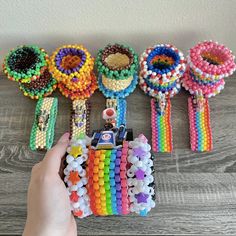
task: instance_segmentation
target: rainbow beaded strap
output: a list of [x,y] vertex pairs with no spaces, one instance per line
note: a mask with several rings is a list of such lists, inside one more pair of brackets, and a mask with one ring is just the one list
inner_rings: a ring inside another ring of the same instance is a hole
[[173,148],[172,141],[171,112],[171,105],[170,98],[171,98],[178,93],[181,87],[180,83],[180,79],[185,71],[185,60],[182,53],[177,48],[172,45],[166,44],[162,44],[147,48],[143,53],[140,58],[140,64],[139,83],[142,90],[148,95],[152,97],[151,104],[151,114],[152,136],[152,145],[153,151],[158,152],[171,152]]
[[190,92],[191,96],[188,100],[190,132],[191,148],[194,151],[211,151],[213,147],[212,140],[212,135],[210,123],[210,109],[209,107],[208,98],[212,97],[218,94],[223,90],[225,82],[223,78],[230,76],[236,70],[236,65],[231,51],[223,45],[210,41],[205,41],[191,48],[188,57],[188,64],[187,69],[183,77],[182,82],[183,87]]
[[54,129],[56,120],[57,112],[58,102],[57,98],[54,98],[51,97],[47,98],[43,98],[39,99],[36,106],[35,115],[33,126],[31,131],[30,140],[30,146],[31,150],[38,150],[49,149],[52,147],[54,136]]
[[71,121],[71,139],[73,139],[77,138],[82,134],[89,134],[89,128],[90,124],[89,120],[90,114],[90,105],[88,101],[86,100],[75,100],[72,102]]

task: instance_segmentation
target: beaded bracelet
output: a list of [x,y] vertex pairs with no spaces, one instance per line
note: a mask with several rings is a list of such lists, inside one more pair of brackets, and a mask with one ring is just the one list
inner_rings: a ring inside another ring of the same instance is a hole
[[182,53],[177,48],[172,45],[166,44],[162,44],[147,48],[143,53],[140,58],[140,71],[139,75],[140,81],[139,83],[142,90],[148,95],[152,97],[151,102],[151,107],[152,141],[152,145],[153,151],[158,152],[171,152],[173,148],[172,139],[171,114],[171,107],[170,98],[177,94],[181,88],[180,83],[180,79],[183,74],[185,70],[185,60]]
[[64,45],[55,51],[50,58],[50,64],[49,69],[53,76],[59,83],[58,87],[62,94],[67,97],[73,100],[80,99],[85,99],[91,96],[97,87],[97,82],[94,73],[92,72],[94,64],[94,60],[91,56],[87,49],[80,45]]
[[86,186],[88,182],[88,177],[87,179],[86,173],[85,164],[88,158],[88,154],[87,143],[86,139],[80,137],[75,140],[71,141],[71,146],[67,150],[68,155],[66,157],[66,161],[67,165],[64,171],[65,176],[64,180],[67,186],[68,192],[70,197],[71,205],[72,210],[74,215],[81,218],[88,216],[92,214],[90,207],[90,200],[88,196]]
[[29,97],[32,99],[37,99],[48,96],[57,88],[56,81],[51,75],[48,70],[48,56],[44,49],[40,48],[36,46],[27,46],[23,45],[25,46],[20,46],[15,49],[11,50],[5,58],[3,66],[3,69],[8,78],[11,80],[19,82],[19,86],[22,91],[24,95]]
[[130,167],[127,172],[129,191],[128,189],[129,199],[131,204],[130,207],[130,211],[141,215],[142,216],[146,216],[151,209],[155,207],[155,189],[153,184],[154,180],[152,173],[153,162],[151,159],[151,154],[150,152],[151,148],[147,141],[146,137],[143,135],[138,135],[140,136],[133,141],[129,142],[129,146],[132,150],[129,150],[128,162],[130,163]]
[[31,150],[36,150],[49,149],[52,147],[54,136],[54,128],[56,120],[57,112],[58,102],[57,98],[54,98],[51,97],[47,98],[43,98],[39,99],[36,106],[35,115],[33,126],[31,131],[30,140],[30,146]]
[[224,77],[230,76],[236,70],[236,65],[234,62],[234,57],[229,49],[222,45],[211,41],[207,41],[200,43],[190,49],[189,56],[187,57],[188,65],[187,69],[183,77],[182,84],[184,88],[190,92],[191,96],[188,100],[188,105],[190,129],[191,150],[196,151],[210,151],[213,149],[211,128],[210,121],[210,110],[208,100],[209,98],[218,94],[223,90],[225,82]]
[[[138,78],[137,76],[138,64],[138,56],[131,47],[124,45],[120,44],[116,44],[110,45],[109,43],[104,49],[100,49],[96,59],[95,63],[97,67],[98,75],[98,85],[100,90],[104,95],[108,99],[117,99],[116,104],[116,108],[114,108],[118,113],[117,120],[118,125],[126,123],[126,116],[125,118],[126,110],[126,101],[123,99],[133,92],[136,87]],[[121,111],[118,110],[121,109]]]

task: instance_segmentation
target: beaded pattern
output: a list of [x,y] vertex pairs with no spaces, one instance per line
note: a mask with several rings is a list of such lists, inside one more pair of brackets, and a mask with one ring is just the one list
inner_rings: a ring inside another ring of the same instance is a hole
[[165,114],[163,115],[158,114],[156,107],[157,103],[155,99],[151,99],[151,114],[152,134],[152,147],[154,152],[171,152],[173,148],[172,140],[172,136],[171,115],[171,104],[170,99],[168,99],[165,111]]
[[162,44],[147,48],[143,53],[140,58],[140,64],[139,83],[142,90],[148,95],[154,98],[151,102],[152,118],[152,145],[154,151],[165,152],[172,152],[172,139],[171,116],[171,110],[170,98],[177,94],[181,88],[180,80],[184,73],[186,68],[186,62],[182,53],[177,48],[172,45],[168,44]]
[[126,100],[121,98],[116,98],[118,99],[107,99],[106,102],[106,107],[109,108],[114,108],[116,112],[117,115],[116,120],[116,126],[119,127],[123,124],[124,125],[126,125],[126,112],[127,104]]
[[224,88],[225,83],[224,78],[230,76],[235,71],[236,67],[234,60],[235,58],[230,50],[223,45],[218,44],[217,42],[207,41],[196,44],[197,45],[190,49],[188,59],[188,67],[183,77],[182,82],[183,87],[190,92],[193,97],[189,98],[188,101],[189,117],[190,127],[191,149],[194,151],[212,151],[212,137],[210,123],[210,114],[208,102],[208,98],[212,97],[220,93]]
[[57,112],[58,101],[57,98],[53,98],[49,97],[51,98],[45,98],[39,99],[36,106],[35,117],[30,137],[30,146],[31,150],[35,150],[50,149],[53,143],[54,135],[54,129],[56,120]]
[[89,120],[90,112],[90,105],[88,101],[84,100],[75,100],[72,102],[71,121],[71,139],[75,139],[79,137],[82,134],[88,134],[89,132],[89,128],[90,124]]
[[49,58],[45,50],[40,48],[36,46],[24,46],[16,47],[16,49],[11,50],[5,58],[3,66],[3,70],[9,79],[15,81],[19,82],[19,87],[25,96],[29,97],[32,99],[37,99],[48,96],[55,90],[57,86],[57,82],[51,75],[48,70],[48,64]]
[[205,100],[205,103],[203,108],[202,111],[198,111],[196,106],[193,102],[194,97],[189,97],[188,100],[189,121],[190,125],[190,131],[191,147],[192,151],[202,151],[200,152],[206,151],[210,151],[213,149],[212,140],[212,134],[210,122],[210,113],[209,108],[208,99]]
[[88,180],[86,174],[86,170],[84,166],[88,158],[88,150],[86,146],[86,138],[81,139],[73,140],[70,147],[68,147],[66,159],[67,166],[64,170],[65,177],[64,180],[67,186],[68,193],[70,197],[71,204],[71,208],[75,216],[82,218],[88,216],[92,214],[90,207],[90,200],[88,196],[87,191],[86,184],[87,186]]
[[130,207],[130,211],[141,215],[142,216],[146,216],[151,209],[155,207],[155,190],[154,179],[152,174],[153,162],[151,159],[151,154],[150,152],[151,148],[147,141],[146,137],[143,135],[138,135],[140,136],[133,141],[129,142],[129,146],[132,150],[129,150],[128,161],[130,163],[130,167],[127,172],[129,191],[128,189],[129,199],[131,204]]
[[73,100],[80,99],[85,99],[90,97],[94,92],[97,88],[97,81],[93,72],[94,60],[86,48],[81,45],[64,45],[56,50],[52,55],[50,61],[49,69],[53,76],[59,83],[58,87],[61,93],[65,96]]

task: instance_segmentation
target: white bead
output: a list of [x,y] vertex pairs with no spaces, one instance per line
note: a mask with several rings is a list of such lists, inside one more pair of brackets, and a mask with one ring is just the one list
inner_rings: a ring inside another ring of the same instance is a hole
[[67,155],[66,160],[66,161],[68,164],[72,162],[74,159],[74,157],[70,155]]

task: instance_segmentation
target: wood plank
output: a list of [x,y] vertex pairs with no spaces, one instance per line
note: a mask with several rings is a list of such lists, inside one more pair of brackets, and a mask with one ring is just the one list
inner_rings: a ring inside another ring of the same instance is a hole
[[[148,217],[142,217],[131,215],[124,217],[90,217],[77,221],[79,235],[112,235],[135,234],[135,235],[148,234],[235,234],[236,230],[236,173],[218,173],[214,174],[208,173],[156,173],[156,181],[158,188],[158,204]],[[26,215],[26,192],[30,174],[20,173],[14,173],[10,174],[1,174],[0,189],[0,235],[13,234],[21,234],[24,226]]]

